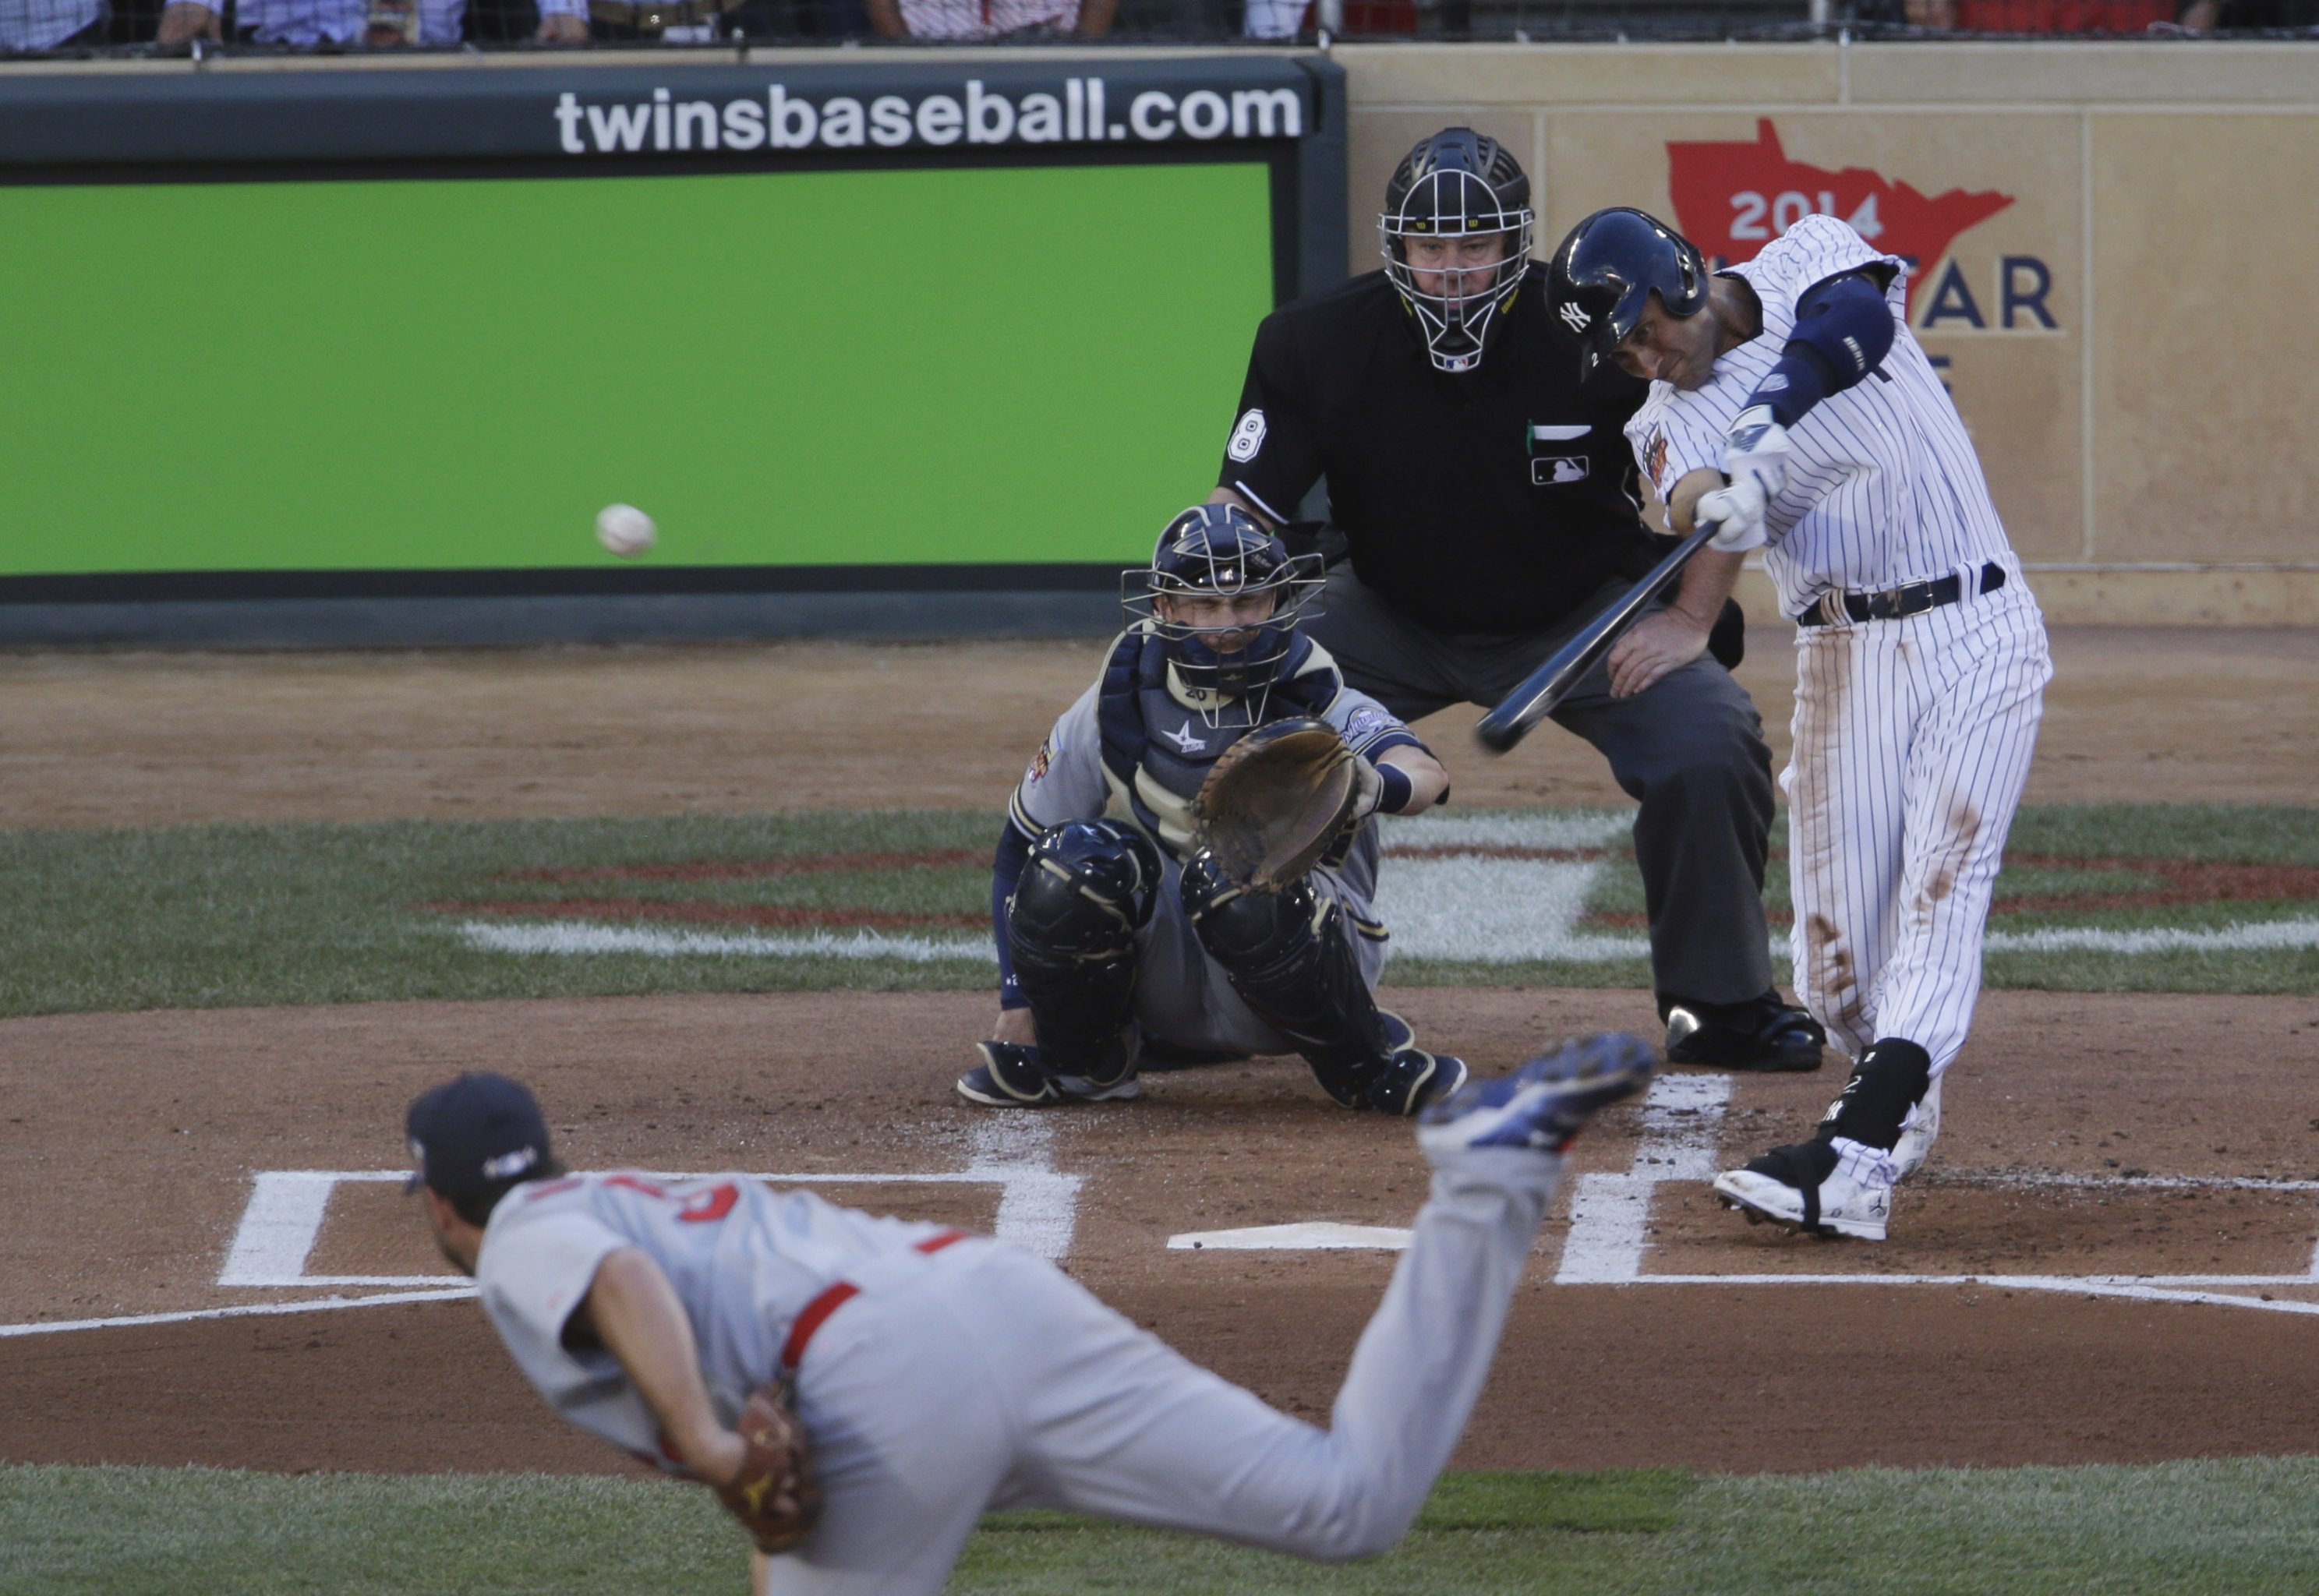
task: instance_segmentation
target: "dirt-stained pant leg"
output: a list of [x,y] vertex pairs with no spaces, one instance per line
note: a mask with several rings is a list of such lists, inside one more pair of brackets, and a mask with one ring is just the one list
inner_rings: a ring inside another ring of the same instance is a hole
[[1982,980],[1982,943],[2004,846],[2023,793],[2042,717],[2043,691],[2053,672],[2042,617],[2026,590],[2017,588],[1978,601],[1939,609],[1910,623],[1939,642],[1925,649],[1938,672],[1929,679],[1905,772],[1906,816],[1898,909],[1900,933],[1878,981],[1877,1009],[1885,1033],[1908,1037],[1927,1050],[1936,1080],[1956,1057],[1968,1035]]
[[2018,587],[1901,620],[1800,630],[1793,759],[1781,780],[1789,798],[1796,987],[1837,1043],[1854,1056],[1880,1037],[1902,1037],[1927,1050],[1936,1080],[1965,1041],[1981,985],[1982,934],[2007,834],[2025,785],[2052,668],[2041,617],[2031,596]]

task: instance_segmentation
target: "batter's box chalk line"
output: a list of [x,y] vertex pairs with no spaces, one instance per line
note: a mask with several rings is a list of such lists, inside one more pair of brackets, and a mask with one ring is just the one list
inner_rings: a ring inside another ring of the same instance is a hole
[[[0,1325],[0,1338],[474,1297],[476,1288],[447,1272],[420,1275],[336,1275],[310,1273],[307,1266],[320,1236],[332,1196],[341,1184],[401,1183],[409,1177],[406,1170],[265,1170],[253,1173],[249,1195],[215,1285],[234,1289],[327,1291],[325,1295],[298,1300],[155,1313]],[[1067,1255],[1074,1237],[1081,1177],[1056,1171],[1051,1165],[1052,1123],[1031,1115],[979,1122],[970,1136],[966,1168],[955,1171],[917,1172],[860,1171],[765,1172],[750,1177],[772,1186],[923,1185],[996,1186],[1000,1192],[992,1231],[997,1238],[1052,1260]],[[681,1180],[724,1171],[650,1171],[657,1179]],[[350,1295],[347,1288],[370,1288]]]
[[[1718,1138],[1733,1088],[1729,1076],[1666,1074],[1656,1078],[1643,1107],[1643,1138],[1626,1173],[1582,1175],[1572,1184],[1570,1229],[1557,1276],[1557,1284],[1684,1285],[1970,1285],[2195,1303],[2319,1315],[2319,1302],[2267,1300],[2233,1292],[2319,1285],[2319,1251],[2304,1273],[2294,1275],[2168,1275],[1673,1274],[1649,1274],[1643,1269],[1653,1190],[1663,1182],[1708,1182],[1714,1176]],[[2127,1192],[2158,1186],[2297,1191],[2319,1189],[2319,1183],[2172,1177],[2115,1178],[2008,1172],[1996,1180],[1976,1174],[1947,1177],[1960,1184],[1997,1184]]]
[[[1580,1174],[1568,1188],[1571,1221],[1555,1280],[1557,1285],[1975,1285],[2143,1300],[2192,1303],[2319,1315],[2319,1301],[2268,1300],[2238,1293],[2319,1285],[2319,1249],[2309,1269],[2298,1275],[1713,1274],[1661,1274],[1646,1272],[1651,1207],[1656,1186],[1668,1182],[1705,1183],[1717,1172],[1718,1141],[1732,1092],[1731,1077],[1710,1074],[1665,1074],[1655,1080],[1642,1107],[1642,1137],[1626,1172]],[[1170,1249],[1234,1251],[1406,1248],[1409,1231],[1305,1221],[1300,1223],[1178,1234],[1167,1242]],[[2319,1182],[2264,1180],[2249,1177],[2104,1177],[2029,1171],[1963,1171],[1938,1176],[1941,1184],[2126,1192],[2185,1187],[2291,1192],[2319,1191]]]

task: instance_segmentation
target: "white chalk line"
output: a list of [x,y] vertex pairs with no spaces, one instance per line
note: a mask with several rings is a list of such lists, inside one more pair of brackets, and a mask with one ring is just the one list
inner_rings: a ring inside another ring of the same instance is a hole
[[[1632,823],[1629,811],[1581,810],[1434,814],[1412,819],[1386,818],[1383,839],[1394,862],[1381,873],[1376,908],[1391,931],[1396,958],[1489,965],[1534,962],[1602,963],[1647,959],[1647,937],[1582,932],[1579,925],[1607,863],[1604,860],[1505,858],[1479,850],[1583,852],[1614,845]],[[958,960],[991,965],[996,958],[987,935],[930,935],[869,930],[776,933],[691,931],[579,920],[510,923],[476,918],[451,929],[476,951],[516,955],[888,960],[923,964]],[[2068,927],[1990,932],[1983,942],[1988,953],[2093,951],[2131,955],[2319,949],[2319,919],[2305,917],[2206,927]],[[1774,960],[1791,960],[1788,934],[1777,932],[1768,943]]]
[[470,1299],[477,1294],[473,1285],[447,1285],[434,1289],[402,1291],[356,1297],[338,1295],[286,1303],[230,1305],[223,1307],[54,1321],[41,1321],[0,1325],[0,1339],[63,1332],[162,1325],[203,1321],[331,1311],[407,1303]]
[[[420,1276],[315,1276],[304,1270],[338,1184],[405,1181],[408,1170],[287,1170],[258,1171],[216,1284],[230,1289],[303,1289],[362,1285],[401,1288],[356,1297],[336,1294],[302,1301],[0,1325],[0,1338],[296,1312],[473,1297],[475,1288],[446,1273]],[[997,1185],[1001,1191],[992,1233],[998,1239],[1058,1262],[1068,1253],[1075,1234],[1077,1204],[1083,1178],[1051,1168],[1052,1124],[1031,1115],[979,1121],[972,1133],[968,1168],[961,1171],[876,1172],[769,1172],[748,1177],[772,1186],[921,1184]],[[679,1182],[724,1171],[650,1171],[658,1179]]]
[[460,923],[454,930],[476,951],[555,956],[636,954],[663,958],[739,957],[875,959],[928,963],[952,960],[996,964],[995,952],[988,937],[936,938],[887,934],[865,930],[849,936],[828,932],[790,935],[663,931],[643,926],[572,921],[507,924],[472,920]]
[[1648,1245],[1647,1227],[1653,1188],[1665,1180],[1711,1180],[1718,1133],[1733,1088],[1729,1075],[1663,1073],[1653,1081],[1643,1107],[1644,1134],[1627,1173],[1582,1175],[1573,1182],[1570,1200],[1571,1222],[1557,1276],[1557,1284],[1617,1284],[1638,1278]]
[[[1581,1175],[1572,1186],[1571,1224],[1556,1278],[1557,1285],[1988,1285],[1993,1287],[2261,1309],[2294,1313],[2319,1313],[2319,1303],[2239,1295],[2269,1288],[2319,1286],[2319,1248],[2304,1273],[2288,1275],[2155,1274],[2072,1276],[1983,1274],[1664,1274],[1645,1272],[1650,1203],[1659,1184],[1711,1180],[1719,1135],[1732,1087],[1730,1076],[1662,1075],[1654,1082],[1643,1109],[1644,1134],[1625,1173]],[[1944,1177],[1949,1183],[2130,1193],[2155,1188],[2300,1192],[2319,1189],[2319,1182],[2237,1177],[2105,1177],[2027,1171],[1964,1171]]]

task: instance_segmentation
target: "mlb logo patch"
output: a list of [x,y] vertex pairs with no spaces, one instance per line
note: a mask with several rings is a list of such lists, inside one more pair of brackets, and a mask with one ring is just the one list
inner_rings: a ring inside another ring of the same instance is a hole
[[1533,485],[1560,485],[1575,483],[1586,480],[1590,474],[1590,461],[1587,455],[1574,456],[1533,456],[1529,462]]

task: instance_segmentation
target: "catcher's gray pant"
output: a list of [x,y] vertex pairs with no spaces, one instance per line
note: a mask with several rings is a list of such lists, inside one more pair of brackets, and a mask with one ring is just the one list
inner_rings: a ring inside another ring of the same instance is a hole
[[[1225,969],[1206,953],[1182,906],[1180,865],[1168,858],[1150,922],[1138,933],[1133,1020],[1141,1035],[1190,1051],[1234,1056],[1294,1053],[1295,1046],[1250,1009],[1232,987]],[[1317,870],[1308,878],[1315,892],[1340,906],[1364,980],[1374,990],[1388,951],[1369,901],[1374,889],[1378,844],[1373,824],[1358,842],[1342,871]]]
[[1466,1150],[1439,1159],[1410,1247],[1358,1347],[1326,1431],[1279,1412],[1138,1329],[1047,1262],[991,1240],[970,1240],[930,1256],[894,1253],[856,1279],[863,1293],[829,1317],[805,1350],[797,1379],[798,1410],[815,1447],[826,1497],[821,1521],[798,1552],[771,1560],[767,1596],[889,1596],[938,1591],[981,1513],[992,1508],[1046,1507],[1211,1535],[1314,1558],[1341,1559],[1381,1553],[1403,1536],[1462,1432],[1492,1363],[1504,1317],[1562,1164],[1556,1155],[1503,1148]]
[[[1711,1004],[1745,1002],[1764,993],[1773,981],[1761,891],[1774,799],[1769,753],[1753,700],[1720,664],[1704,655],[1631,699],[1611,698],[1607,664],[1597,664],[1552,718],[1603,753],[1620,786],[1641,803],[1632,833],[1648,907],[1655,986],[1660,993]],[[1376,698],[1395,715],[1411,721],[1460,701],[1493,708],[1556,649],[1633,585],[1620,577],[1556,625],[1513,636],[1445,635],[1411,620],[1359,582],[1348,564],[1329,571],[1325,614],[1304,625],[1335,657],[1348,684]]]

